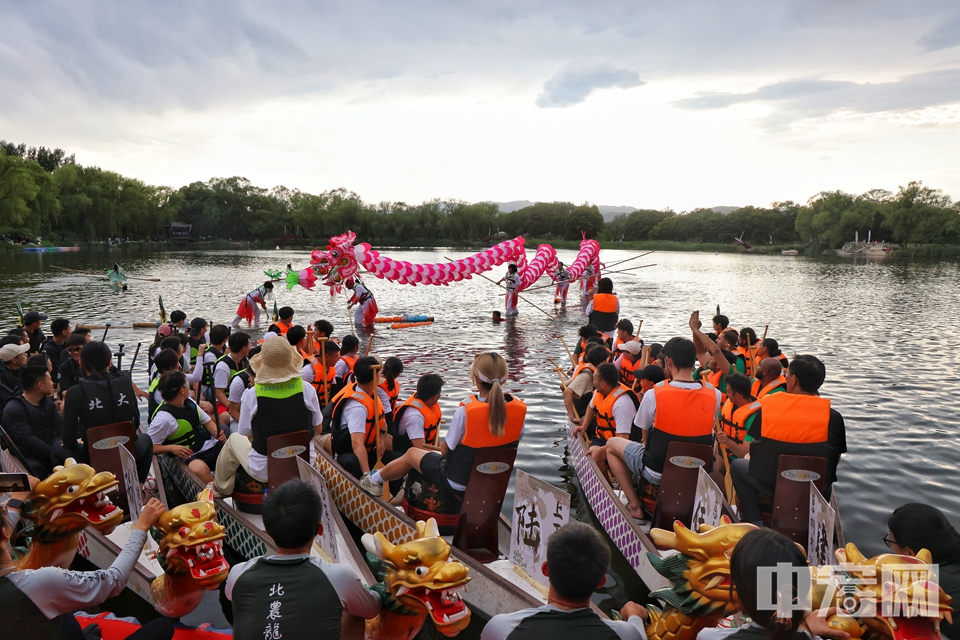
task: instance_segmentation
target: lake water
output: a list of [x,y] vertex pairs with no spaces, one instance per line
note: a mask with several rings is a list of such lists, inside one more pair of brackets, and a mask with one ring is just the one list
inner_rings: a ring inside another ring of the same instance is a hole
[[[813,353],[825,363],[828,378],[821,392],[846,419],[848,450],[839,467],[837,488],[845,536],[869,556],[883,551],[884,519],[894,507],[913,500],[934,505],[960,523],[960,372],[960,274],[956,263],[857,263],[838,259],[693,253],[655,253],[622,266],[657,263],[648,268],[612,276],[624,317],[643,321],[642,336],[648,343],[690,334],[686,322],[692,309],[709,319],[719,305],[735,327],[752,326],[761,334],[765,325],[787,355]],[[564,411],[550,358],[565,367],[569,361],[557,335],[563,333],[572,349],[578,327],[586,321],[573,285],[567,308],[552,319],[521,300],[519,317],[499,325],[490,323],[491,310],[503,308],[500,290],[480,277],[445,287],[404,286],[367,277],[383,315],[427,314],[436,317],[433,326],[400,330],[376,329],[373,352],[383,357],[396,355],[405,363],[402,396],[412,391],[418,375],[435,371],[446,380],[441,407],[449,419],[460,400],[471,392],[468,370],[475,352],[499,350],[510,363],[509,392],[518,394],[528,405],[526,433],[516,466],[577,494],[564,459]],[[56,254],[0,253],[0,327],[15,327],[15,304],[78,323],[123,325],[158,319],[157,296],[162,296],[168,314],[175,309],[219,323],[230,323],[241,297],[264,280],[263,269],[307,266],[308,251],[148,251],[108,249]],[[325,289],[287,291],[277,287],[274,296],[279,306],[293,306],[298,324],[328,318],[338,337],[351,331],[344,296],[332,298]],[[104,279],[61,271],[51,266],[105,272],[118,260],[129,276],[160,277],[161,283],[130,280],[127,292],[113,292]],[[106,342],[125,345],[125,369],[137,342],[150,343],[151,330],[111,329]],[[613,573],[624,578],[608,590],[613,600],[642,599],[642,584],[617,565]],[[442,262],[469,254],[456,250],[383,251],[411,262]],[[536,305],[553,311],[552,288],[524,294]],[[146,388],[146,359],[143,350],[134,371],[135,382]],[[610,263],[636,255],[632,252],[603,250],[601,258]],[[560,251],[560,259],[569,264],[576,252]],[[362,348],[369,334],[361,333]]]

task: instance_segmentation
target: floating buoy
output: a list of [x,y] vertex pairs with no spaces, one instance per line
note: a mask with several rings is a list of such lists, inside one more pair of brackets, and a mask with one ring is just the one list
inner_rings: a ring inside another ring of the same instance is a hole
[[399,329],[417,327],[421,326],[425,326],[433,324],[432,319],[431,321],[427,321],[407,323],[396,323],[390,325],[390,329]]
[[379,317],[374,320],[377,323],[404,323],[427,322],[433,322],[435,317],[423,315],[418,315],[416,316],[405,316],[383,317]]

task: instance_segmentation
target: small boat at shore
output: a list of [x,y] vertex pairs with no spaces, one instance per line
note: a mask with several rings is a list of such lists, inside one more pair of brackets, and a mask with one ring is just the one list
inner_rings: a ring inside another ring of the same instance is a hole
[[785,250],[782,250],[781,253],[782,256],[797,256],[799,253],[799,251],[795,249],[789,249]]

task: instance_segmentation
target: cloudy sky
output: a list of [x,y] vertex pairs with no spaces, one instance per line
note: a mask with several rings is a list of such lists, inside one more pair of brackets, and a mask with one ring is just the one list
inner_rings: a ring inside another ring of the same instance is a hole
[[75,151],[78,161],[172,187],[218,176],[243,175],[262,187],[282,185],[312,192],[345,186],[369,201],[420,201],[436,197],[469,200],[559,200],[682,210],[699,206],[765,204],[782,199],[804,200],[822,190],[864,191],[919,180],[960,198],[960,3],[956,1],[817,0],[684,2],[531,0],[464,2],[354,0],[350,2],[97,2],[0,2],[0,138]]

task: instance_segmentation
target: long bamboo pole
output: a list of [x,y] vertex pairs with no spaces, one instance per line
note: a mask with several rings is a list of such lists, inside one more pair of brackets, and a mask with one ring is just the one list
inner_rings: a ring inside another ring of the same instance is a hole
[[[77,273],[87,275],[106,278],[108,276],[103,274],[57,266],[55,265],[48,265],[53,269]],[[157,278],[146,278],[127,276],[127,279],[151,282],[160,282],[161,280]]]
[[[630,271],[656,266],[657,262],[652,264],[637,266],[615,271],[606,271],[603,275],[609,275],[629,272]],[[556,283],[552,283],[547,285],[542,285],[535,287],[530,287],[524,291],[533,291],[556,286]],[[583,276],[567,281],[571,283],[587,278],[594,277],[597,275],[595,274],[591,276]]]
[[565,341],[563,335],[556,336],[560,339],[571,361],[572,365],[577,366],[577,361],[573,354],[570,350]]
[[[518,298],[526,302],[552,319],[556,319],[555,315],[546,311],[518,293],[515,292]],[[507,290],[504,286],[499,284],[481,273],[476,274],[500,288]],[[445,259],[451,262],[455,260],[445,256]]]

